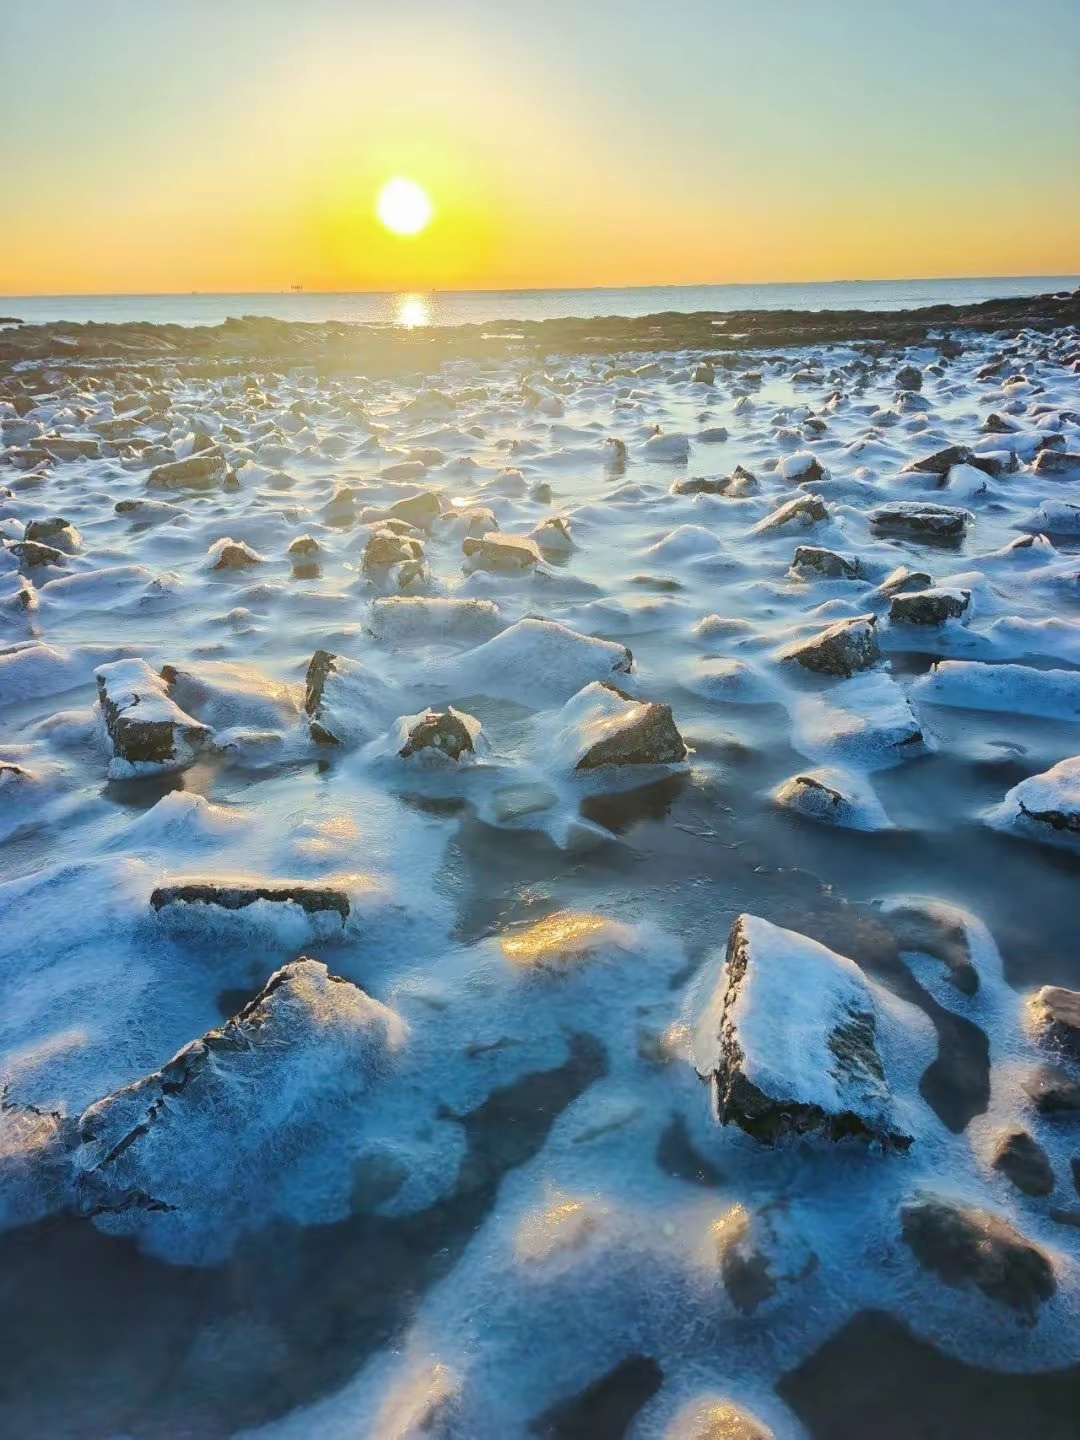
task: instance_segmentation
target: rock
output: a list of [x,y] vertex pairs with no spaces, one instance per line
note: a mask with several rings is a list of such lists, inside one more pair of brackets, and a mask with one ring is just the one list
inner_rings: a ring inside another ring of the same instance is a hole
[[862,777],[838,767],[824,767],[817,770],[798,774],[783,782],[773,793],[774,803],[812,820],[853,829],[868,831],[890,829],[891,825],[880,803],[869,784]]
[[580,633],[556,622],[529,617],[510,626],[490,640],[455,659],[447,679],[457,694],[480,693],[540,707],[572,696],[590,682],[633,671],[633,654],[626,646]]
[[1020,429],[1016,423],[994,412],[992,412],[986,416],[979,429],[985,433],[995,433],[999,434],[1014,433]]
[[169,663],[162,666],[159,673],[168,686],[171,697],[185,711],[216,732],[238,726],[264,731],[281,729],[295,724],[299,712],[294,688],[276,681],[254,666],[228,661],[198,661],[180,665]]
[[101,441],[96,437],[85,437],[68,434],[62,435],[52,435],[46,434],[38,437],[35,443],[37,447],[44,450],[56,461],[69,461],[81,459],[99,459],[102,455]]
[[373,603],[369,621],[371,632],[379,642],[394,644],[442,644],[466,640],[476,642],[492,638],[501,628],[500,611],[492,600],[473,598],[434,598],[393,596],[377,598]]
[[813,636],[792,643],[777,652],[777,660],[796,662],[806,669],[820,674],[848,678],[857,672],[869,669],[880,662],[881,656],[877,636],[875,615],[867,615],[839,621]]
[[902,564],[891,572],[886,578],[871,594],[868,598],[878,601],[891,600],[894,596],[930,589],[933,585],[933,579],[928,573],[916,571]]
[[318,541],[312,536],[306,534],[295,538],[290,542],[286,554],[291,557],[308,557],[321,552],[321,547]]
[[528,570],[543,560],[541,552],[534,539],[495,531],[486,534],[480,539],[466,536],[462,543],[463,552],[471,563],[467,568],[471,570],[482,569],[505,573],[518,573]]
[[910,364],[905,364],[896,373],[894,380],[896,388],[901,391],[921,391],[924,376],[917,366]]
[[976,458],[975,453],[970,447],[956,445],[945,448],[932,454],[913,461],[904,467],[903,473],[919,472],[945,476],[953,466],[973,463]]
[[925,502],[901,501],[879,506],[869,512],[867,518],[872,529],[880,533],[889,534],[936,544],[959,544],[964,537],[969,517],[968,512],[958,508]]
[[918,1196],[901,1207],[901,1237],[922,1267],[936,1274],[948,1286],[975,1285],[987,1298],[1008,1306],[1033,1319],[1038,1306],[1056,1293],[1057,1284],[1049,1257],[1000,1216],[962,1204],[947,1197],[929,1194]]
[[688,436],[678,433],[658,433],[649,437],[641,447],[642,458],[651,461],[680,464],[686,464],[689,458],[690,444]]
[[33,520],[27,523],[24,534],[24,542],[42,542],[58,550],[71,554],[80,549],[81,539],[78,530],[68,521],[59,515],[45,519]]
[[362,569],[365,574],[384,572],[396,567],[401,567],[403,575],[407,570],[411,579],[420,574],[423,566],[424,548],[421,541],[398,533],[387,525],[372,532],[365,546],[362,559]]
[[185,1046],[162,1068],[90,1106],[78,1119],[78,1148],[74,1156],[78,1207],[113,1234],[148,1230],[209,1255],[226,1253],[233,1233],[251,1224],[250,1214],[272,1197],[280,1168],[293,1155],[319,1143],[333,1143],[343,1104],[364,1094],[385,1074],[405,1035],[397,1015],[314,960],[302,958],[276,971],[255,998],[226,1023]]
[[963,994],[973,997],[979,989],[979,977],[972,958],[965,913],[947,902],[919,897],[902,897],[883,901],[882,914],[902,950],[918,952],[935,958],[946,967],[950,983]]
[[156,770],[183,768],[194,760],[198,750],[212,737],[210,729],[182,710],[172,699],[166,682],[142,659],[125,659],[98,667],[95,672],[102,715],[114,756],[109,772],[121,777],[146,767]]
[[595,769],[607,765],[664,765],[681,763],[687,756],[687,748],[675,724],[670,706],[662,703],[636,700],[607,681],[596,681],[586,686],[565,705],[554,722],[553,748],[564,766],[578,771]]
[[712,386],[715,382],[715,371],[713,365],[707,362],[703,362],[696,367],[693,373],[692,379],[694,383]]
[[480,722],[470,715],[449,707],[444,710],[428,709],[415,715],[400,718],[391,733],[391,744],[396,754],[404,759],[422,754],[455,762],[475,755],[477,742],[481,731]]
[[225,456],[217,450],[205,450],[180,460],[169,462],[152,469],[146,480],[147,489],[170,490],[192,489],[207,490],[215,488],[225,480],[228,468]]
[[319,648],[314,653],[306,671],[303,710],[307,716],[311,738],[318,744],[335,745],[368,741],[374,733],[377,712],[386,705],[386,685],[373,671],[359,662]]
[[721,1124],[735,1123],[761,1143],[772,1144],[791,1135],[812,1135],[832,1141],[851,1139],[879,1144],[884,1150],[907,1150],[914,1138],[898,1127],[877,1042],[881,1009],[864,974],[852,961],[809,938],[745,913],[737,918],[730,933],[722,975],[695,1028],[694,1055],[696,1071],[711,1084],[715,1113]]
[[[383,518],[400,520],[413,527],[431,533],[440,517],[441,509],[438,496],[433,492],[427,491],[400,500],[390,505],[383,513]],[[420,474],[426,468],[420,464]]]
[[808,451],[798,451],[781,459],[777,469],[778,476],[789,482],[802,485],[818,483],[827,475],[827,471],[814,454]]
[[787,1287],[807,1277],[817,1267],[817,1260],[800,1239],[790,1231],[786,1235],[778,1229],[775,1218],[781,1207],[768,1204],[753,1212],[736,1202],[710,1228],[710,1240],[715,1246],[724,1288],[735,1307],[744,1314],[752,1314]]
[[903,688],[884,670],[873,670],[837,682],[826,691],[798,696],[793,713],[792,743],[797,750],[812,759],[831,764],[838,763],[862,769],[878,768],[923,752],[924,735]]
[[1027,1195],[1039,1197],[1049,1195],[1055,1187],[1054,1173],[1046,1152],[1025,1130],[1011,1130],[1001,1135],[995,1147],[992,1163],[994,1169],[1006,1175],[1013,1185]]
[[562,516],[552,516],[533,529],[529,537],[537,546],[544,558],[558,558],[570,554],[575,547],[570,532],[569,522]]
[[277,904],[295,904],[307,913],[336,912],[344,922],[350,914],[350,902],[346,892],[332,887],[322,887],[301,882],[284,882],[276,884],[251,884],[208,881],[192,881],[156,887],[151,894],[150,903],[155,912],[176,904],[194,904],[209,905],[231,911],[241,910],[261,901]]
[[1080,837],[1080,755],[1059,762],[1047,771],[1028,778],[1009,790],[1001,804],[990,816],[999,825],[1021,828],[1031,834],[1050,839],[1067,839]]
[[1029,1007],[1035,1029],[1041,1040],[1072,1058],[1080,1061],[1080,991],[1054,986],[1043,986],[1032,996]]
[[1055,1065],[1044,1065],[1038,1067],[1027,1076],[1022,1087],[1038,1113],[1051,1116],[1072,1115],[1080,1111],[1080,1084],[1063,1067]]
[[729,437],[729,433],[725,426],[710,426],[699,432],[697,438],[702,443],[724,443]]
[[5,548],[9,553],[15,556],[24,570],[66,565],[67,557],[64,552],[53,546],[28,539],[7,544]]
[[501,938],[500,947],[506,958],[519,967],[562,973],[604,951],[626,952],[634,949],[634,931],[631,927],[598,914],[564,910],[554,912],[543,919],[520,928],[510,929]]
[[1079,1195],[1080,1193],[1080,1155],[1072,1159],[1070,1163],[1074,1187]]
[[663,1440],[775,1440],[774,1432],[747,1411],[721,1397],[712,1396],[689,1403],[678,1412],[663,1433]]
[[211,567],[212,571],[235,570],[242,570],[262,563],[262,557],[245,543],[233,541],[230,537],[216,542],[210,549],[209,555],[213,561]]
[[965,615],[970,607],[971,592],[963,589],[930,588],[914,593],[901,593],[892,598],[889,611],[889,618],[893,623],[921,626],[939,626],[951,619],[958,619]]
[[1042,448],[1034,459],[1033,471],[1039,475],[1062,475],[1080,472],[1080,454],[1051,448]]
[[857,559],[849,560],[836,552],[822,547],[798,546],[795,550],[791,568],[798,574],[815,573],[831,579],[859,579],[859,563]]
[[807,529],[828,519],[828,511],[822,496],[803,494],[796,497],[782,505],[775,511],[761,520],[753,527],[751,534],[760,535],[772,532],[791,526]]
[[734,471],[729,475],[689,477],[675,480],[671,488],[672,493],[678,495],[711,494],[721,495],[731,498],[741,498],[758,493],[760,488],[755,475],[741,466],[736,466]]

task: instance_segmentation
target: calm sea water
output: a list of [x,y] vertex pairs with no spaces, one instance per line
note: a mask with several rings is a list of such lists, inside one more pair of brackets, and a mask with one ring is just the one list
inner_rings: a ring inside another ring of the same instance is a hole
[[990,299],[1076,289],[1080,276],[1037,276],[955,279],[657,287],[415,293],[265,293],[0,297],[0,313],[32,323],[61,320],[114,322],[143,321],[189,325],[216,324],[231,316],[258,315],[296,321],[342,320],[416,326],[613,315],[632,316],[668,311],[807,310],[853,309],[892,310],[941,303],[965,304]]

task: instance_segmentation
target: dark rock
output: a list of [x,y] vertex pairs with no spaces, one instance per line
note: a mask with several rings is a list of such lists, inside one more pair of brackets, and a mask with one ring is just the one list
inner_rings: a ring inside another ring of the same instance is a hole
[[177,904],[203,904],[233,911],[241,910],[259,901],[283,904],[296,904],[308,914],[333,911],[339,914],[343,922],[348,919],[350,908],[349,896],[343,890],[300,882],[261,885],[234,884],[205,881],[160,886],[153,890],[149,901],[155,911]]
[[1050,475],[1067,474],[1080,471],[1080,454],[1052,448],[1042,448],[1036,456],[1033,467],[1035,473],[1041,475]]
[[831,676],[849,678],[857,672],[869,669],[882,660],[876,632],[876,616],[868,615],[840,621],[814,636],[794,642],[777,653],[781,661],[794,661],[810,671]]
[[687,747],[674,721],[671,707],[660,702],[638,701],[608,682],[597,682],[598,686],[626,703],[622,714],[611,718],[605,738],[590,745],[575,765],[577,770],[588,770],[607,765],[662,765],[682,762],[687,754]]
[[306,671],[303,710],[307,716],[311,738],[318,744],[335,745],[372,739],[377,719],[370,713],[385,699],[385,685],[375,674],[357,661],[320,649],[314,652]]
[[1037,1307],[1056,1293],[1057,1285],[1050,1259],[1003,1218],[986,1211],[967,1207],[945,1197],[926,1194],[906,1203],[900,1210],[902,1238],[920,1264],[953,1288],[972,1283],[990,1299],[1005,1304],[1034,1320]]
[[1000,434],[1015,433],[1020,427],[1014,422],[994,412],[990,412],[979,427],[983,432]]
[[1048,1195],[1053,1191],[1055,1184],[1054,1173],[1046,1152],[1027,1131],[1013,1130],[1002,1135],[995,1148],[992,1164],[994,1169],[1004,1174],[1020,1190],[1029,1195],[1039,1197]]
[[938,544],[958,544],[963,538],[969,518],[966,510],[926,502],[900,501],[879,506],[869,512],[867,518],[872,529],[881,533],[891,534]]
[[702,443],[721,443],[725,441],[729,438],[727,429],[722,426],[711,426],[704,429],[698,434],[697,439]]
[[478,727],[477,722],[472,721],[472,728],[466,721],[473,720],[450,707],[445,710],[430,709],[411,719],[414,723],[410,725],[404,745],[397,751],[400,757],[407,758],[425,749],[432,749],[452,760],[460,760],[463,755],[475,753],[473,729]]
[[855,579],[859,577],[859,563],[857,559],[850,560],[837,553],[826,548],[807,546],[798,546],[794,553],[792,568],[799,572],[814,572],[831,579]]
[[888,617],[893,623],[921,626],[940,626],[948,620],[962,617],[969,609],[971,598],[970,591],[931,588],[914,593],[901,593],[892,598]]
[[69,435],[41,435],[35,442],[37,447],[43,449],[56,461],[69,461],[79,459],[101,459],[102,452],[100,439],[93,437],[81,437]]
[[904,473],[920,472],[945,476],[953,466],[972,463],[975,458],[975,452],[969,447],[956,445],[947,447],[928,456],[915,460],[904,467]]
[[907,391],[917,391],[922,389],[923,375],[917,366],[906,364],[899,369],[894,378],[894,382],[898,390]]
[[753,528],[752,534],[765,534],[792,525],[807,529],[818,523],[824,522],[828,517],[828,511],[823,496],[804,494],[795,497],[761,520]]
[[891,599],[897,595],[922,591],[932,588],[934,583],[932,577],[926,572],[920,572],[902,564],[891,572],[872,594],[872,598],[876,600]]
[[1080,1085],[1066,1070],[1059,1066],[1044,1065],[1036,1068],[1023,1082],[1023,1089],[1039,1113],[1047,1115],[1068,1115],[1080,1112]]
[[217,552],[217,558],[212,568],[215,571],[247,569],[262,562],[262,558],[245,543],[227,540]]
[[54,565],[61,566],[66,564],[67,558],[64,552],[52,546],[29,539],[10,543],[6,547],[10,553],[16,556],[22,568],[27,570]]

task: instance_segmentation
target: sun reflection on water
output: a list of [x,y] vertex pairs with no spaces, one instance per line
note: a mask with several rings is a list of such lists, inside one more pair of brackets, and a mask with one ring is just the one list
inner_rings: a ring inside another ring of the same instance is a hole
[[394,323],[407,328],[425,327],[431,323],[431,314],[427,298],[419,294],[404,294],[395,298],[394,313]]

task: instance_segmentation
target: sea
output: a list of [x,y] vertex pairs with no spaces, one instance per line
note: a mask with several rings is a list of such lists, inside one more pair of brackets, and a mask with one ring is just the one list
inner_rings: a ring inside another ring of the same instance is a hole
[[0,296],[0,316],[20,319],[28,324],[62,321],[119,323],[137,321],[193,326],[218,324],[229,318],[250,314],[306,323],[336,320],[412,327],[615,315],[628,317],[665,312],[780,310],[820,311],[841,309],[896,310],[939,304],[961,304],[1076,289],[1080,276],[1025,276],[613,288],[489,290],[425,292],[310,292],[301,290],[261,293],[193,293],[92,295]]

